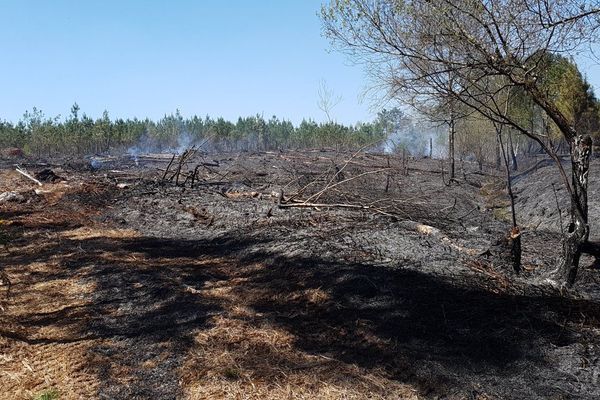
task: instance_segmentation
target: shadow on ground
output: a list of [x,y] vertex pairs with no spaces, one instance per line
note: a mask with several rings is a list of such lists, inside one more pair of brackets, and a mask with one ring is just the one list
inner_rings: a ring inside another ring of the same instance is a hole
[[[88,366],[99,378],[98,397],[115,399],[147,398],[174,399],[182,395],[178,370],[195,344],[193,334],[211,328],[211,318],[223,312],[224,306],[219,299],[204,294],[204,286],[210,282],[243,281],[231,286],[240,304],[257,312],[244,318],[251,325],[271,324],[290,333],[297,350],[384,373],[389,379],[415,386],[426,397],[454,392],[463,395],[474,392],[477,386],[505,397],[536,394],[541,397],[564,393],[568,395],[567,387],[546,384],[544,373],[552,378],[554,368],[544,356],[546,346],[568,346],[580,340],[574,324],[599,326],[600,309],[596,303],[582,300],[540,296],[534,292],[515,295],[493,293],[481,288],[473,276],[450,280],[400,265],[383,266],[333,263],[317,258],[290,258],[280,254],[249,252],[268,243],[254,238],[228,239],[224,236],[215,240],[177,241],[146,237],[118,238],[63,239],[58,246],[43,246],[33,254],[12,254],[8,260],[13,263],[54,262],[57,268],[30,271],[18,286],[24,293],[30,283],[75,280],[82,291],[39,293],[39,299],[47,298],[60,306],[43,313],[33,307],[20,320],[18,330],[1,330],[0,335],[32,344],[53,344],[94,341],[86,357]],[[250,350],[238,359],[241,368],[252,369],[262,349]],[[512,388],[512,377],[535,375],[526,391]],[[270,360],[282,370],[298,368],[297,362],[282,357]],[[261,380],[274,379],[257,369],[250,374]],[[313,298],[295,294],[319,291],[323,296]]]
[[[447,281],[445,277],[425,274],[413,269],[381,267],[357,264],[351,265],[332,264],[318,259],[293,259],[279,258],[259,273],[248,277],[250,284],[238,288],[243,298],[253,299],[252,307],[295,335],[297,346],[308,352],[319,353],[367,368],[384,368],[395,379],[416,385],[424,395],[433,394],[442,395],[475,387],[469,377],[484,375],[502,386],[497,393],[506,397],[516,389],[507,377],[519,378],[539,374],[521,393],[530,396],[569,395],[568,387],[546,382],[556,380],[557,368],[545,356],[549,348],[569,346],[582,341],[582,332],[573,326],[598,326],[600,307],[595,302],[536,294],[535,288],[528,288],[532,292],[520,295],[495,294],[477,287],[482,283],[473,277],[465,277],[459,281]],[[288,300],[283,294],[312,288],[325,290],[329,296],[325,301]],[[253,292],[263,293],[260,297],[251,296]]]

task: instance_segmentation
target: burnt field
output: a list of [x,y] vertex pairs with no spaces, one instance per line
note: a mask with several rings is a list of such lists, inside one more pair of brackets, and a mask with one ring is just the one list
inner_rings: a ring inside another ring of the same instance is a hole
[[[12,161],[5,161],[0,172],[0,193],[15,192],[0,202],[2,231],[1,268],[11,283],[9,297],[6,284],[0,288],[0,391],[4,398],[28,399],[53,390],[63,399],[198,399],[217,398],[364,399],[587,399],[600,397],[600,283],[595,259],[584,257],[576,286],[562,294],[544,283],[544,274],[552,267],[561,247],[556,202],[563,202],[559,188],[553,194],[554,167],[544,167],[518,177],[515,184],[523,234],[523,273],[513,274],[504,241],[509,228],[502,178],[496,171],[478,171],[476,165],[466,164],[460,168],[459,183],[447,187],[440,160],[409,160],[375,153],[303,152],[215,154],[190,153],[185,166],[167,155],[97,158],[46,164],[22,162],[31,174],[50,168],[56,175],[39,175],[47,181],[40,186],[16,172]],[[590,177],[590,217],[594,220],[600,182]],[[600,171],[600,162],[593,161],[592,172]],[[599,233],[592,221],[592,235]]]

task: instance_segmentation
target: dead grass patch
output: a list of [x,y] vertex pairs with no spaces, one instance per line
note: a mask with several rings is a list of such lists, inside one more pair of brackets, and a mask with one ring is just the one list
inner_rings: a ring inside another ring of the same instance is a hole
[[72,240],[85,240],[101,238],[121,239],[140,237],[139,233],[131,229],[116,229],[101,227],[92,227],[86,226],[70,230],[63,231],[60,236]]
[[13,343],[0,342],[0,348],[6,350],[5,346],[10,345],[11,358],[0,359],[0,392],[12,400],[31,400],[41,393],[52,388],[56,388],[61,400],[78,400],[84,398],[94,398],[98,383],[93,371],[89,368],[86,357],[91,343],[49,344],[29,345]]
[[186,399],[193,400],[210,398],[229,399],[413,399],[419,399],[416,388],[389,379],[384,371],[367,371],[355,365],[348,364],[323,355],[315,355],[298,350],[295,345],[296,338],[288,332],[259,319],[253,319],[258,315],[247,308],[236,307],[230,315],[213,317],[211,329],[198,333],[195,337],[195,345],[180,372]]
[[16,172],[13,167],[13,169],[0,171],[0,192],[12,191],[16,190],[20,192],[30,190],[39,186],[30,181]]

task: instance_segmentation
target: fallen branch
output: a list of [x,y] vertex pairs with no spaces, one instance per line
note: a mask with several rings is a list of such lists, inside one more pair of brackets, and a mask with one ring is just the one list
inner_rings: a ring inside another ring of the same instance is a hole
[[443,216],[446,217],[447,217],[452,210],[455,209],[457,203],[457,199],[458,198],[454,197],[454,201],[452,205],[445,207],[439,210],[438,213],[440,213],[447,210],[451,210]]
[[361,177],[367,175],[389,171],[394,168],[384,168],[378,170],[368,171],[346,179],[340,181],[334,184],[327,185],[324,189],[312,195],[306,200],[307,202],[315,198],[319,198],[322,194],[331,189],[335,187]]
[[478,209],[478,207],[476,206],[471,209],[466,213],[458,217],[457,216],[457,220],[460,220],[468,216],[474,211]]
[[22,169],[20,168],[22,167],[17,167],[16,170],[17,172],[34,182],[40,186],[43,186],[42,182],[41,182],[35,178],[26,171]]
[[[373,143],[365,145],[352,154],[350,158],[346,161],[340,169],[336,164],[336,173],[334,174],[326,185],[325,188],[309,197],[306,201],[308,202],[313,199],[317,199],[325,192],[329,189],[347,181],[349,181],[345,179],[339,180],[339,177],[354,158],[355,158],[366,148],[373,144]],[[338,183],[331,185],[337,178]]]
[[279,203],[278,206],[280,208],[317,208],[315,209],[324,208],[337,208],[356,209],[369,210],[384,215],[395,218],[399,218],[397,216],[386,212],[378,208],[367,205],[354,204],[334,203]]
[[[332,167],[330,166],[326,171],[321,174],[315,179],[311,181],[298,190],[297,192],[290,197],[290,200],[302,194],[307,189],[311,186],[314,185],[319,182],[323,178],[331,171]],[[302,178],[300,177],[295,180]],[[285,186],[287,187],[289,184]]]
[[176,157],[176,154],[174,153],[169,163],[166,168],[162,177],[163,182],[165,180],[171,166]]

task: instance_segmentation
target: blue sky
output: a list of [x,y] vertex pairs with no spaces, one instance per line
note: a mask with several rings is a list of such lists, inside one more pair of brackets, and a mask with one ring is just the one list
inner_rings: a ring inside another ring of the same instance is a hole
[[[179,108],[184,116],[199,115],[222,116],[230,120],[259,113],[268,118],[273,115],[298,123],[303,118],[326,120],[324,113],[317,107],[319,82],[323,80],[342,101],[333,109],[332,116],[342,124],[373,119],[372,105],[363,95],[368,82],[360,66],[352,66],[342,54],[328,51],[329,43],[321,34],[320,22],[317,16],[321,0],[196,0],[120,0],[37,0],[0,0],[0,43],[2,54],[0,69],[0,119],[17,120],[35,105],[49,116],[66,115],[75,101],[89,116],[98,117],[106,108],[112,117],[158,118]],[[600,68],[596,63],[583,60],[583,71],[600,94]]]
[[366,83],[362,68],[349,64],[343,55],[327,51],[330,43],[321,36],[320,22],[316,14],[320,7],[320,0],[202,1],[130,0],[126,1],[0,0],[2,61],[0,68],[0,119],[15,121],[35,105],[49,116],[66,115],[75,101],[89,116],[98,117],[106,108],[112,117],[145,117],[158,118],[179,108],[184,116],[207,115],[235,120],[239,116],[262,114],[267,118],[273,115],[298,123],[303,117],[324,120],[326,115],[317,107],[319,81],[325,80],[329,88],[343,100],[331,112],[338,122],[349,123],[371,120],[370,103],[361,99]]

